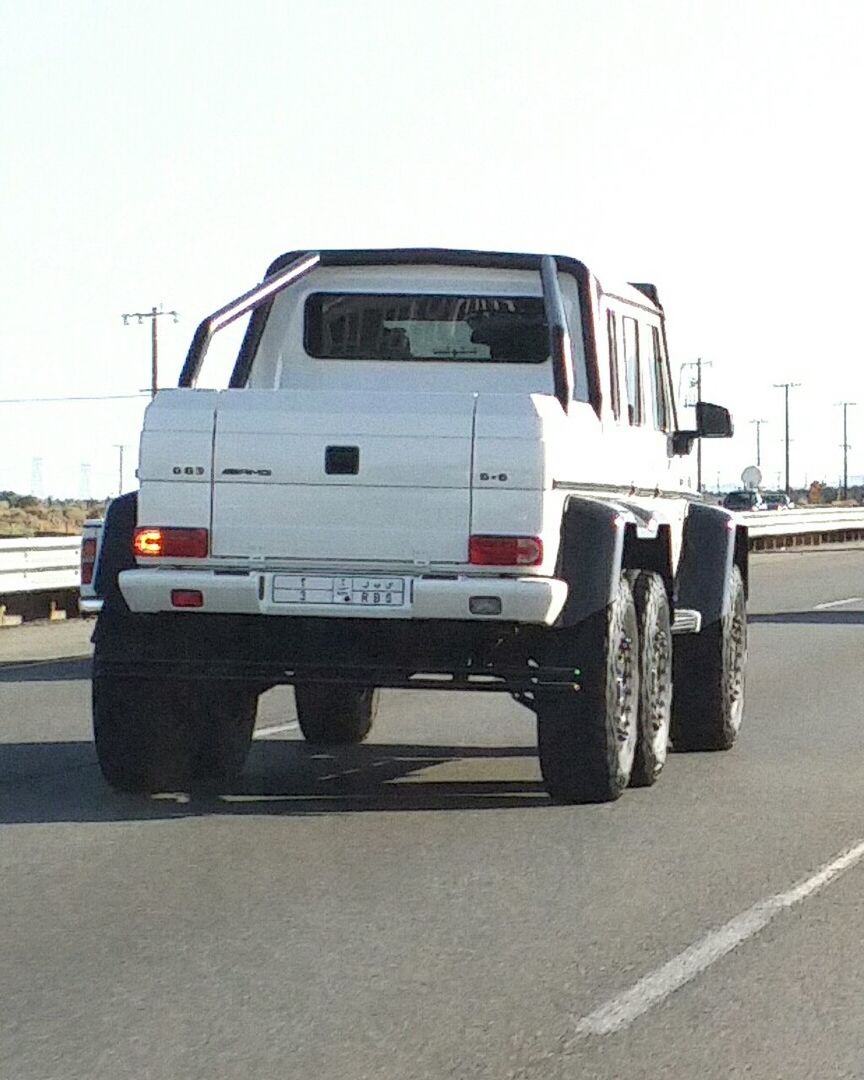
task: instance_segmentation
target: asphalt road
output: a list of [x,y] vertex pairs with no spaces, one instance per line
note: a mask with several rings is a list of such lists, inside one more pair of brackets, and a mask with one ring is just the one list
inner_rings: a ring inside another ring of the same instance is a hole
[[296,736],[290,690],[276,689],[263,698],[257,739],[244,780],[232,795],[198,802],[177,795],[147,800],[113,795],[100,780],[89,738],[87,624],[0,631],[0,1072],[1,1080],[369,1080],[746,1077],[761,1080],[864,1076],[864,846],[838,865],[835,858],[864,840],[863,706],[864,550],[761,555],[753,561],[750,665],[744,730],[729,754],[673,755],[655,789],[629,792],[614,806],[551,807],[540,788],[531,714],[500,696],[389,692],[370,743],[342,753],[312,754]]

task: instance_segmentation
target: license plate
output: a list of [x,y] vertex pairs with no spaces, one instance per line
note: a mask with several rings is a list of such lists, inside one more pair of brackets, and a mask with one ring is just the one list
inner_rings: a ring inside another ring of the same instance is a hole
[[408,596],[406,579],[398,577],[373,577],[298,575],[275,575],[273,581],[273,599],[275,603],[313,605],[392,608],[405,606]]

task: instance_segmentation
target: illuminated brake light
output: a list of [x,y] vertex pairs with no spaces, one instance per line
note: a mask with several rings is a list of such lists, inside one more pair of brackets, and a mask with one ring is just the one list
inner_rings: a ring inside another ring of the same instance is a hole
[[133,552],[140,557],[206,558],[208,551],[208,530],[203,528],[177,528],[144,527],[136,529],[133,540]]
[[542,539],[535,537],[495,536],[471,536],[469,543],[469,562],[474,565],[517,566],[536,566],[543,562],[543,548]]
[[83,540],[81,548],[81,583],[85,585],[91,585],[93,580],[97,546],[96,539],[91,537]]
[[179,608],[199,608],[203,606],[204,600],[202,592],[198,590],[189,590],[175,589],[171,591],[171,600],[172,606]]

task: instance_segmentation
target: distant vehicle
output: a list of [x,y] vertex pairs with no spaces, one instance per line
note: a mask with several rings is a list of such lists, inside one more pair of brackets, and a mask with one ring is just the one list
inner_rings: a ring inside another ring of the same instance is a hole
[[763,497],[767,510],[781,510],[793,508],[793,503],[789,496],[784,492],[778,491],[767,491],[763,493]]
[[98,615],[102,607],[102,599],[96,594],[94,576],[102,533],[103,519],[88,519],[83,522],[80,565],[79,609],[83,617]]
[[755,490],[740,490],[728,493],[723,500],[722,505],[725,509],[739,512],[760,511],[768,508],[760,493]]

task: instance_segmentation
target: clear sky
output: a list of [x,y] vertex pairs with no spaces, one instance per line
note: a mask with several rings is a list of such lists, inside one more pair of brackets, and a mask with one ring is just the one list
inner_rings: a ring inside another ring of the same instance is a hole
[[[277,2],[0,0],[0,295],[0,399],[135,393],[149,385],[149,330],[121,324],[121,313],[163,304],[182,316],[160,321],[161,383],[174,384],[197,321],[257,280],[275,254],[300,247],[451,246],[567,253],[625,279],[656,281],[667,311],[673,365],[705,357],[704,397],[731,406],[739,433],[730,443],[706,446],[706,481],[732,484],[756,453],[752,418],[763,418],[763,471],[773,484],[782,465],[782,395],[771,383],[792,380],[792,480],[837,479],[841,468],[839,399],[862,402],[850,411],[851,473],[864,474],[864,384],[861,341],[862,149],[864,3],[855,0],[534,0],[282,0]],[[117,443],[128,446],[126,486],[131,487],[143,398],[130,401],[0,404],[0,487],[60,496],[106,495],[117,487]]]

